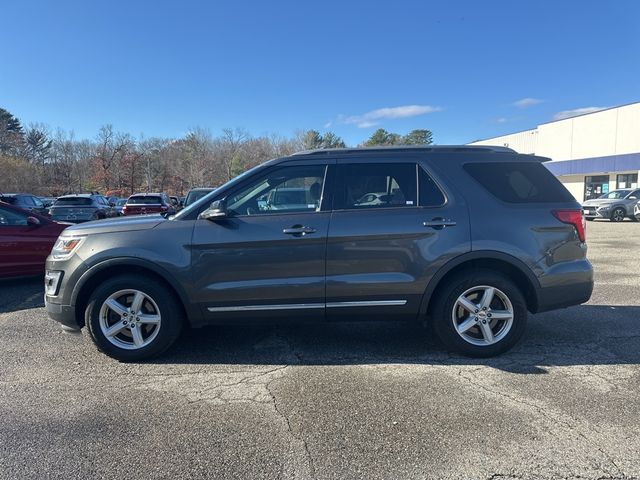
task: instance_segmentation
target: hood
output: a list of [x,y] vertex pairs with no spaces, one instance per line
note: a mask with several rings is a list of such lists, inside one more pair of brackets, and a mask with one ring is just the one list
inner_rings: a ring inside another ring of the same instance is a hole
[[168,220],[160,215],[140,215],[142,216],[121,217],[92,221],[76,225],[69,227],[65,230],[65,234],[73,234],[84,235],[102,233],[108,233],[149,229],[153,228],[159,224]]
[[586,201],[581,205],[586,206],[594,206],[599,207],[611,205],[618,203],[624,202],[624,199],[592,199]]

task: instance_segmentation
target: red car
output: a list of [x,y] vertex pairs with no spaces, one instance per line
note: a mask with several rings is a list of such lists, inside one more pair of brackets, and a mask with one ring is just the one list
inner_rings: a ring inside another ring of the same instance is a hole
[[69,224],[58,223],[37,214],[21,209],[0,201],[0,278],[43,274],[45,269],[45,261],[57,239],[59,235]]
[[165,213],[169,215],[175,214],[176,210],[169,198],[165,193],[141,193],[130,196],[122,210],[124,215],[131,215],[150,214]]

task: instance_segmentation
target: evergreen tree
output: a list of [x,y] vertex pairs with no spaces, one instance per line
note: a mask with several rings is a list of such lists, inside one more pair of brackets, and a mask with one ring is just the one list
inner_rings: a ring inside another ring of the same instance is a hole
[[22,147],[24,139],[24,133],[19,120],[9,112],[1,107],[0,110],[0,152],[5,153],[17,154],[20,148]]

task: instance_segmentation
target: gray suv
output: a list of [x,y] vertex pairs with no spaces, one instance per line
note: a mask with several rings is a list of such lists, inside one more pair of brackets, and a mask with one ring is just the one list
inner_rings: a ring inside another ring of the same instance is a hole
[[[135,361],[161,354],[176,340],[183,328],[215,324],[285,320],[302,321],[407,320],[430,324],[447,348],[472,356],[492,356],[510,349],[523,335],[528,314],[579,304],[589,300],[593,285],[592,267],[586,258],[585,229],[580,205],[541,162],[548,160],[499,147],[399,147],[393,148],[317,150],[272,160],[250,170],[168,219],[158,215],[112,219],[72,226],[62,234],[46,262],[46,308],[50,316],[71,330],[86,327],[99,350],[122,361]],[[305,201],[275,206],[262,200],[280,188],[305,192]],[[362,201],[372,195],[376,201]]]
[[615,222],[621,222],[627,217],[633,221],[637,221],[634,213],[634,207],[640,198],[640,189],[621,189],[612,191],[597,198],[585,201],[582,205],[585,217],[588,221],[598,218],[603,218]]

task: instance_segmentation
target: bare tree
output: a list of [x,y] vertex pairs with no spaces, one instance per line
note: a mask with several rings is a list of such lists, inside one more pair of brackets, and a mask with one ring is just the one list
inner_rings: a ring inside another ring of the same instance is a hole
[[[98,145],[96,155],[102,170],[100,179],[106,191],[112,186],[111,172],[110,171],[113,165],[119,162],[126,154],[132,143],[130,136],[127,134],[114,132],[112,125],[108,124],[100,128],[97,138]],[[123,184],[121,178],[117,178],[116,183],[119,187]],[[116,169],[117,176],[121,177],[120,169]]]

